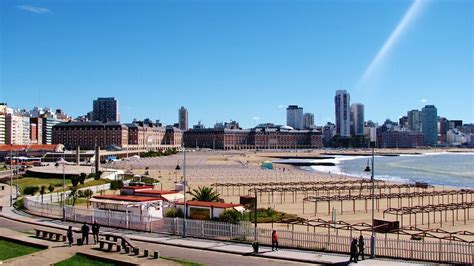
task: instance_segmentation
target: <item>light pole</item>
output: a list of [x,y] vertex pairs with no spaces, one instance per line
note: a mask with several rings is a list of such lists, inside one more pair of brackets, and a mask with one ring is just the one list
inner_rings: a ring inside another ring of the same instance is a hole
[[370,145],[372,148],[372,153],[371,166],[370,168],[368,164],[364,171],[367,172],[371,171],[371,200],[372,210],[371,214],[372,216],[372,220],[370,246],[370,257],[373,258],[375,257],[375,230],[374,226],[375,204],[375,190],[374,169],[374,150],[376,142],[376,129],[377,128],[373,127],[370,130]]
[[62,196],[63,194],[62,200],[63,208],[63,221],[67,220],[66,219],[66,215],[65,200],[65,160],[65,149],[64,147],[63,154],[62,168],[63,180],[63,191]]
[[183,238],[187,237],[186,236],[186,222],[187,214],[186,195],[186,156],[186,151],[184,145],[183,146],[183,151],[184,155],[183,164],[183,175],[184,183],[183,187],[184,197],[184,211],[183,228]]
[[12,160],[13,160],[12,153],[13,155],[12,149],[12,145],[14,144],[10,144],[10,207],[14,206],[13,205],[13,169]]

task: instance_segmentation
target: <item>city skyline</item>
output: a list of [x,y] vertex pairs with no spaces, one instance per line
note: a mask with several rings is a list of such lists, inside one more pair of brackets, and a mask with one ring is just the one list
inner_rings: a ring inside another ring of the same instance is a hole
[[[472,31],[471,3],[464,1],[454,3],[427,1],[352,3],[335,2],[263,3],[236,2],[224,4],[215,2],[155,3],[144,2],[140,5],[130,5],[130,1],[115,5],[98,2],[93,5],[80,3],[68,4],[46,0],[24,9],[23,2],[10,1],[1,3],[1,14],[3,18],[2,67],[0,102],[7,102],[11,107],[31,109],[35,106],[61,108],[75,118],[92,110],[92,100],[101,97],[116,97],[120,102],[121,121],[126,122],[147,117],[160,120],[165,124],[177,123],[176,110],[183,105],[189,110],[189,128],[201,120],[208,128],[218,121],[237,120],[244,129],[266,122],[285,125],[285,108],[295,103],[314,115],[316,126],[335,121],[333,102],[334,92],[340,89],[347,90],[351,98],[365,105],[365,119],[381,123],[388,118],[395,121],[409,110],[420,109],[427,104],[436,105],[440,116],[472,123],[474,114],[473,105],[472,60],[468,55],[472,47],[472,38],[466,32]],[[107,12],[108,21],[103,21],[100,12]],[[86,13],[90,21],[80,20]],[[278,16],[285,16],[288,20],[280,21]]]

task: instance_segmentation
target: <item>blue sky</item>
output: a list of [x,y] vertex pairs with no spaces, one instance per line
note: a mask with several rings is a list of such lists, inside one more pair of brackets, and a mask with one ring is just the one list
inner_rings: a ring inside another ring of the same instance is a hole
[[0,2],[1,40],[0,45],[0,100],[13,107],[30,109],[37,105],[63,109],[74,117],[92,110],[92,100],[98,97],[116,96],[119,100],[122,121],[127,122],[135,118],[159,119],[167,124],[176,122],[179,106],[188,107],[190,125],[200,120],[208,127],[219,121],[238,120],[244,128],[265,122],[285,124],[286,106],[292,104],[303,106],[305,112],[313,112],[318,126],[334,119],[334,97],[336,89],[347,89],[351,94],[351,101],[365,104],[366,119],[382,122],[387,118],[394,120],[412,109],[421,109],[426,103],[438,106],[438,115],[474,123],[473,16],[473,2],[468,0],[414,2],[401,0],[291,1],[170,1],[111,1],[9,1]]

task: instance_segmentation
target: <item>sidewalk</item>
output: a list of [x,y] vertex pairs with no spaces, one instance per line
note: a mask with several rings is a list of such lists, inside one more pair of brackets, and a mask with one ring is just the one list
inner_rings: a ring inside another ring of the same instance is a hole
[[[253,253],[252,245],[229,242],[192,238],[183,238],[179,236],[173,236],[161,234],[134,231],[130,230],[102,227],[102,233],[116,233],[125,235],[133,241],[136,241],[196,249],[235,254],[246,256],[257,256],[265,258],[286,260],[314,264],[347,264],[349,256],[342,254],[335,254],[311,251],[291,249],[287,249],[283,248],[278,251],[271,251],[271,247],[261,246],[258,253]],[[4,206],[0,216],[13,220],[41,226],[64,230],[68,227],[61,222],[62,221],[41,217],[36,217],[20,212],[13,210],[8,206],[8,202],[4,205],[5,197],[0,199],[0,205]],[[358,265],[404,265],[408,264],[413,265],[419,265],[424,264],[418,262],[384,259],[377,258],[368,260],[359,261]],[[82,225],[68,222],[67,225],[72,225],[76,230]]]

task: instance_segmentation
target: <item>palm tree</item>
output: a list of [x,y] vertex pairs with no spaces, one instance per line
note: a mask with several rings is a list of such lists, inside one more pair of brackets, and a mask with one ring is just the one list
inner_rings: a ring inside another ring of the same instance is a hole
[[68,196],[70,198],[72,198],[73,202],[72,201],[72,206],[74,206],[77,198],[78,198],[78,188],[76,187],[72,187]]
[[43,196],[46,192],[46,186],[44,185],[42,185],[40,189],[41,198],[41,202],[43,202]]
[[220,194],[215,191],[213,187],[201,186],[199,186],[198,189],[193,189],[193,191],[188,193],[193,197],[192,200],[202,201],[211,202],[216,202],[220,201]]

